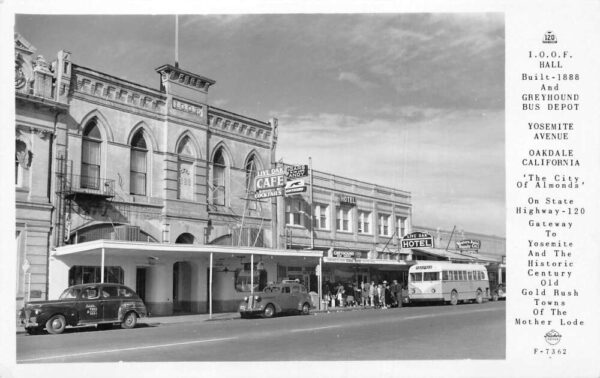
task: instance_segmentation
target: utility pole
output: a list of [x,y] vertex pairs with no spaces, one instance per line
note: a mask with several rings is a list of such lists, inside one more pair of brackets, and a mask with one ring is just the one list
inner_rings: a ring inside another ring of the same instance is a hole
[[454,232],[456,228],[456,226],[454,226],[448,242],[446,249],[446,251],[448,251],[451,240],[453,236]]
[[313,250],[314,248],[314,220],[313,197],[313,176],[312,161],[312,157],[309,157],[309,180],[310,190],[309,194],[310,210],[310,249]]

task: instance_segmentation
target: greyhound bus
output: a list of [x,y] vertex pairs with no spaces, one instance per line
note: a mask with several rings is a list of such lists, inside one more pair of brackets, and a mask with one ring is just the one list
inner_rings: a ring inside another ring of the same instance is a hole
[[453,263],[445,261],[420,261],[409,268],[408,294],[410,302],[427,301],[441,301],[455,305],[461,302],[474,301],[478,303],[482,303],[484,299],[490,299],[490,293],[488,275],[485,266],[478,264],[467,264]]

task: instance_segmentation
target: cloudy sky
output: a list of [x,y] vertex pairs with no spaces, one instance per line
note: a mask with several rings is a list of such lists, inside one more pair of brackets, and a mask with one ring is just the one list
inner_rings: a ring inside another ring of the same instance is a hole
[[[179,64],[184,69],[201,74],[217,81],[209,93],[209,104],[261,120],[278,117],[280,126],[278,156],[291,163],[306,163],[311,155],[315,169],[369,182],[410,191],[413,199],[413,224],[452,230],[453,226],[468,231],[505,235],[504,106],[504,21],[502,14],[471,14],[371,14],[179,16]],[[159,78],[154,69],[166,63],[174,63],[175,16],[48,16],[22,15],[16,17],[16,29],[50,61],[60,49],[71,51],[75,63],[158,89]]]

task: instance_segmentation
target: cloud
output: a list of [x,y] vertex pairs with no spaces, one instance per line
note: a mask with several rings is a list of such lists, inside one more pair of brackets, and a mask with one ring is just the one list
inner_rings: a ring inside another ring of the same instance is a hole
[[[305,163],[310,155],[313,159],[313,166],[318,170],[412,192],[415,218],[419,220],[418,224],[444,227],[455,223],[473,231],[503,235],[505,218],[504,212],[505,192],[504,161],[504,116],[502,111],[484,113],[473,110],[459,111],[430,108],[405,107],[407,108],[385,108],[386,116],[378,118],[366,118],[337,114],[309,114],[298,116],[287,114],[280,118],[278,156],[291,163]],[[472,213],[486,208],[486,217]]]
[[355,73],[349,72],[341,72],[338,76],[338,81],[346,81],[364,90],[367,90],[376,87],[376,84],[362,78]]
[[218,98],[210,101],[213,106],[218,107],[223,107],[229,103],[229,101],[228,99]]

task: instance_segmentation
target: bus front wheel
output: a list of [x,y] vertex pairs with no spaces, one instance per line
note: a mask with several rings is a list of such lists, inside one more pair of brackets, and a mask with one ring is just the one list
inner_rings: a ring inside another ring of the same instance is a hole
[[451,294],[450,304],[453,305],[457,305],[458,303],[458,295],[457,291],[453,290]]

